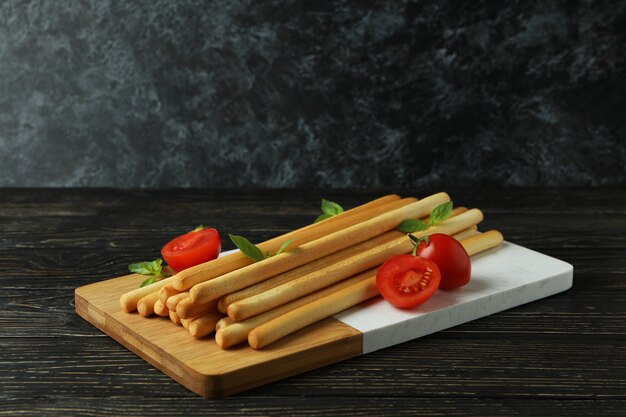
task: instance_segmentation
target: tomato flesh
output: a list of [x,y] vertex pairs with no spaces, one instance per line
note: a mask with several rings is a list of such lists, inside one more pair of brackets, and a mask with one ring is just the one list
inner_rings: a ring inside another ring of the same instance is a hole
[[221,249],[221,240],[219,234],[216,229],[210,228],[205,228],[198,230],[189,232],[173,239],[162,247],[161,253],[165,261],[174,271],[179,272],[190,267],[212,260],[218,257]]
[[469,256],[460,242],[450,236],[443,234],[433,234],[428,237],[428,241],[421,242],[416,252],[418,256],[428,259],[436,263],[441,273],[441,281],[439,285],[440,289],[448,290],[460,287],[469,283],[471,275],[471,262]]
[[440,280],[440,271],[436,264],[430,260],[415,256],[409,255],[396,255],[384,262],[378,270],[376,276],[376,285],[378,290],[385,299],[396,307],[403,308],[411,308],[421,304],[431,297],[439,286]]

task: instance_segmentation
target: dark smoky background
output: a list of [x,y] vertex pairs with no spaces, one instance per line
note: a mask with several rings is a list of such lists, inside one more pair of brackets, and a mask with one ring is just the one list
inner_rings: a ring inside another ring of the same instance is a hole
[[460,1],[375,1],[353,2],[152,0],[148,1],[6,1],[0,2],[0,186],[160,188],[167,187],[289,187],[334,188],[446,186],[624,186],[626,179],[626,1],[526,1],[516,2]]

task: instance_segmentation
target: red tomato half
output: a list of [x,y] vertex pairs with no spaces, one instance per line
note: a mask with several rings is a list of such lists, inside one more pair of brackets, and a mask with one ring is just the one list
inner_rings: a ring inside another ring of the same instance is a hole
[[436,264],[432,261],[415,256],[403,254],[394,256],[385,261],[378,270],[376,276],[376,285],[378,290],[385,299],[396,307],[403,308],[409,308],[414,307],[424,302],[434,294],[438,287],[440,282],[440,272]]
[[216,229],[210,228],[204,228],[199,230],[189,232],[175,238],[163,246],[161,253],[166,263],[177,272],[181,271],[188,268],[217,258],[221,249],[221,239]]
[[465,285],[470,282],[471,270],[471,264],[469,256],[463,247],[462,244],[452,237],[444,234],[434,234],[429,236],[429,242],[423,241],[418,248],[416,254],[423,258],[429,259],[436,263],[441,273],[441,282],[438,287],[445,290],[456,288]]

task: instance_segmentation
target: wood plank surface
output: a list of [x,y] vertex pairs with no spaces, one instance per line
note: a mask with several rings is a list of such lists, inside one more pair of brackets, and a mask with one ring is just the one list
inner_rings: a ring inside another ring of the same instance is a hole
[[[574,287],[567,292],[391,348],[331,365],[220,400],[200,399],[74,314],[73,291],[76,287],[123,274],[129,262],[157,257],[159,247],[173,235],[201,223],[214,225],[223,233],[239,232],[258,242],[310,222],[319,212],[319,199],[325,197],[349,207],[389,192],[420,196],[437,190],[332,191],[288,190],[251,191],[207,190],[123,191],[104,189],[2,189],[0,197],[0,415],[112,415],[404,415],[570,415],[619,416],[626,410],[626,336],[626,190],[620,189],[445,189],[463,205],[480,207],[486,214],[485,228],[499,228],[508,240],[574,264]],[[224,249],[233,249],[226,240]]]

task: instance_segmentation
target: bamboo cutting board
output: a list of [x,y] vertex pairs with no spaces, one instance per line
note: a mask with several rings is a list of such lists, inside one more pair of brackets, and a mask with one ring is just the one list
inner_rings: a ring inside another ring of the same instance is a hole
[[261,350],[255,350],[246,345],[226,350],[219,348],[212,337],[195,339],[183,328],[162,317],[143,318],[136,313],[126,314],[119,305],[119,295],[138,287],[144,277],[132,274],[80,287],[75,290],[76,313],[169,376],[192,391],[204,397],[226,396],[336,362],[397,344],[564,291],[572,286],[573,267],[567,263],[505,241],[500,247],[472,257],[472,278],[468,285],[452,291],[439,291],[424,304],[413,310],[398,310],[379,297],[308,327]]

